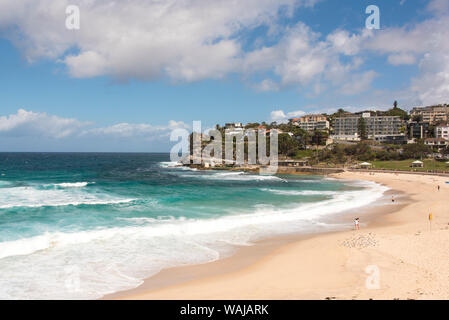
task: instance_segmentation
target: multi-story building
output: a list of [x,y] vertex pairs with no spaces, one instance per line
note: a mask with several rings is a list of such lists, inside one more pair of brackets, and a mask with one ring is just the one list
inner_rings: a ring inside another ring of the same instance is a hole
[[386,144],[407,144],[408,140],[407,136],[403,134],[400,134],[396,135],[387,135],[375,136],[374,139],[375,141]]
[[420,107],[416,107],[411,110],[410,114],[413,118],[418,116],[422,118],[422,122],[425,122],[431,124],[435,124],[442,121],[446,122],[449,121],[449,105],[437,105],[439,106]]
[[335,118],[332,125],[333,131],[332,139],[342,140],[355,141],[361,140],[358,133],[358,126],[360,117],[351,115],[352,116],[347,116]]
[[370,116],[365,118],[367,130],[368,137],[385,136],[400,135],[404,133],[402,130],[405,126],[405,122],[398,116]]
[[444,148],[447,148],[449,143],[448,140],[446,140],[442,138],[429,138],[424,140],[425,145],[432,147],[432,148],[440,150]]
[[290,123],[306,131],[323,130],[327,130],[330,128],[330,124],[325,115],[307,115],[299,118],[291,119],[290,118]]
[[409,135],[410,139],[423,139],[428,137],[428,135],[430,124],[427,122],[421,122],[411,121],[413,122],[409,122],[408,127],[409,125]]
[[[270,136],[272,133],[276,132],[278,135],[284,133],[282,130],[278,129],[269,129],[265,131],[266,135],[266,136]],[[290,135],[289,132],[288,134]]]
[[237,122],[235,123],[226,123],[225,126],[225,135],[230,135],[243,134],[244,130],[242,123]]
[[403,129],[405,126],[405,122],[398,116],[373,116],[369,113],[363,113],[361,117],[352,115],[343,117],[335,118],[333,124],[333,139],[338,140],[359,141],[361,137],[359,135],[359,123],[364,120],[367,136],[369,139],[373,139],[382,142],[393,142],[398,141],[400,144],[406,141]]
[[225,129],[232,129],[239,128],[243,128],[243,127],[242,123],[238,122],[234,123],[226,123],[225,125]]
[[441,138],[447,140],[449,140],[449,123],[446,124],[437,126],[436,128],[435,126],[435,137],[437,138]]

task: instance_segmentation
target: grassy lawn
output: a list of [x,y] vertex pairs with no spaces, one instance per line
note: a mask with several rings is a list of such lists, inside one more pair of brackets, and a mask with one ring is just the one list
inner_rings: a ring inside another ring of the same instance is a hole
[[307,149],[308,150],[298,150],[296,154],[293,158],[296,159],[301,159],[311,157],[314,153],[316,151]]
[[341,164],[330,163],[319,162],[321,163],[314,164],[313,167],[322,168],[341,168],[345,165]]
[[404,160],[402,161],[375,161],[369,162],[374,165],[374,169],[398,170],[402,170],[409,171],[413,170],[420,171],[449,171],[449,164],[446,164],[446,161],[424,160],[424,168],[411,168],[411,163],[415,160]]

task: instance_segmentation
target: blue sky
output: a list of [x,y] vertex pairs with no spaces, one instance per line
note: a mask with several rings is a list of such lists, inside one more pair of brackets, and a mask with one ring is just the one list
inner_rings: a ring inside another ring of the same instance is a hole
[[[389,107],[396,98],[404,109],[419,105],[449,102],[448,0],[354,0],[210,1],[200,0],[156,2],[132,0],[107,6],[104,1],[77,1],[23,0],[27,5],[17,5],[18,1],[4,0],[0,5],[0,151],[168,151],[171,145],[167,137],[173,128],[189,127],[193,120],[201,120],[205,127],[227,122],[283,121],[290,116],[311,112],[330,112],[341,107],[351,110]],[[66,17],[65,9],[70,3],[80,6],[80,30],[67,30],[64,25]],[[366,7],[371,4],[378,5],[381,15],[381,30],[366,30]]]

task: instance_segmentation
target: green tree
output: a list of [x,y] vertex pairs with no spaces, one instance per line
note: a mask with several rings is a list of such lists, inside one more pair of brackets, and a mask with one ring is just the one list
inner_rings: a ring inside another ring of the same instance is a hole
[[414,121],[420,123],[423,121],[423,116],[421,115],[414,115],[412,119],[412,121]]
[[257,128],[256,129],[259,127],[259,123],[249,123],[245,125],[245,129]]
[[283,155],[290,156],[294,156],[299,149],[300,146],[298,141],[290,136],[289,134],[283,133],[278,135],[278,152]]
[[362,141],[368,139],[367,129],[366,127],[366,123],[365,119],[361,117],[358,122],[358,133]]
[[410,119],[409,118],[408,112],[398,107],[398,105],[397,101],[394,101],[393,108],[385,112],[384,115],[389,116],[398,116],[402,118],[400,119],[406,120]]
[[414,144],[410,144],[406,145],[403,147],[403,151],[401,157],[404,159],[422,159],[426,157],[426,156],[432,152],[431,148],[422,143],[416,143]]
[[446,155],[445,156],[449,155],[449,147],[447,147],[445,148],[440,151],[442,155]]
[[312,143],[315,145],[325,145],[329,135],[326,131],[318,130],[314,130],[312,138]]
[[435,131],[436,125],[429,125],[427,132],[427,136],[433,138],[435,138]]
[[344,163],[346,162],[346,158],[343,145],[337,144],[334,148],[334,162],[337,163]]

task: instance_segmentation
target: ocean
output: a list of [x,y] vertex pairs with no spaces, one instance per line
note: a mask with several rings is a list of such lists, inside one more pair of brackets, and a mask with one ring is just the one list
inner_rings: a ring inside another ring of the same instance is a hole
[[168,154],[22,153],[0,153],[0,299],[94,299],[110,293],[133,288],[143,283],[143,279],[155,274],[164,268],[209,262],[231,255],[240,246],[248,246],[257,240],[278,235],[322,232],[345,227],[344,223],[332,218],[344,211],[373,203],[380,199],[386,188],[373,183],[356,181],[342,181],[319,176],[265,176],[235,171],[200,171],[178,166],[170,161]]

